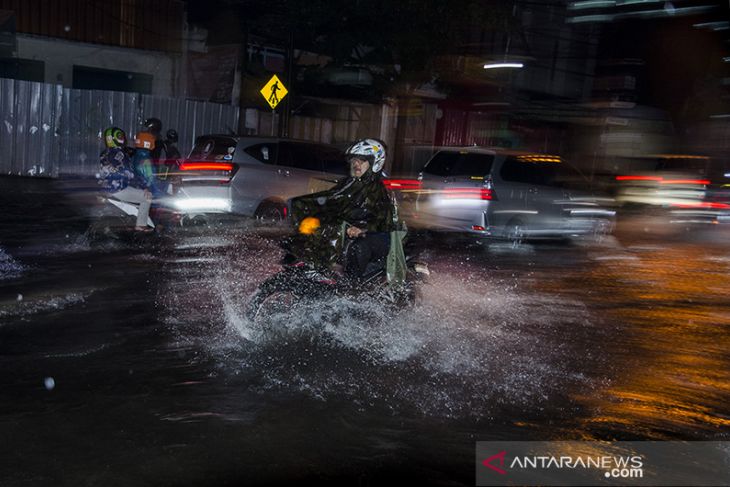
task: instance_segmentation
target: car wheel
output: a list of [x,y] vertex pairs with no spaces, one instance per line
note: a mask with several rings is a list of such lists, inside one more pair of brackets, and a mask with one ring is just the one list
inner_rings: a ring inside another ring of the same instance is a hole
[[521,246],[524,242],[525,238],[524,229],[524,224],[519,220],[511,220],[507,225],[505,231],[505,235],[507,239],[511,244],[512,248],[517,248]]
[[259,223],[266,224],[275,224],[285,220],[285,209],[281,204],[271,203],[263,203],[255,214],[256,219]]
[[179,225],[182,227],[197,227],[204,226],[208,225],[208,220],[206,215],[200,214],[187,214],[189,215],[184,215],[180,218]]
[[593,229],[593,242],[597,244],[605,243],[608,237],[612,234],[613,230],[613,222],[609,220],[603,219],[598,221],[597,221]]

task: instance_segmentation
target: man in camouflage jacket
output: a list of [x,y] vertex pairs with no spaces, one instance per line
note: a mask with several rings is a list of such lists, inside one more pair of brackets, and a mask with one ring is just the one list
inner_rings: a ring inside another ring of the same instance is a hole
[[[297,227],[304,218],[313,216],[320,219],[321,227],[314,235],[300,235],[293,240],[292,251],[320,268],[328,268],[341,257],[345,237],[352,239],[344,265],[347,274],[357,276],[365,275],[368,263],[384,259],[390,247],[390,232],[396,229],[397,211],[392,196],[385,187],[380,172],[382,164],[373,166],[374,158],[365,150],[354,149],[365,141],[376,141],[376,139],[364,139],[350,148],[347,153],[350,170],[350,176],[342,180],[334,187],[329,190],[292,199],[292,220]],[[382,154],[377,154],[384,160],[384,146]]]

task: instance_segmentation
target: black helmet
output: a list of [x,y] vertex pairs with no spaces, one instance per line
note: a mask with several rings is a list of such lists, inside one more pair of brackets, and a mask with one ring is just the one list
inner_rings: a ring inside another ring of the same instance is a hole
[[177,143],[179,138],[178,135],[177,131],[173,129],[169,129],[166,133],[166,137],[170,142]]
[[149,118],[144,121],[143,125],[151,134],[159,135],[162,129],[162,123],[160,119],[156,118]]

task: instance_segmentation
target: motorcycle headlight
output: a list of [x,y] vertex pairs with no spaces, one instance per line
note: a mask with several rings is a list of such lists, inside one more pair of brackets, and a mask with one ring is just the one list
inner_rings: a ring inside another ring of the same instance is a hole
[[298,230],[300,234],[310,235],[315,233],[320,227],[320,220],[315,217],[306,217],[300,222]]

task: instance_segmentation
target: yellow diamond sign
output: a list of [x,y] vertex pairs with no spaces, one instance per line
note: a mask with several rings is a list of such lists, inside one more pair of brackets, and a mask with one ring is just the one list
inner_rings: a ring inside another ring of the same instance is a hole
[[276,107],[283,98],[287,95],[288,91],[286,88],[276,75],[273,75],[272,77],[260,91],[260,92],[272,109]]

